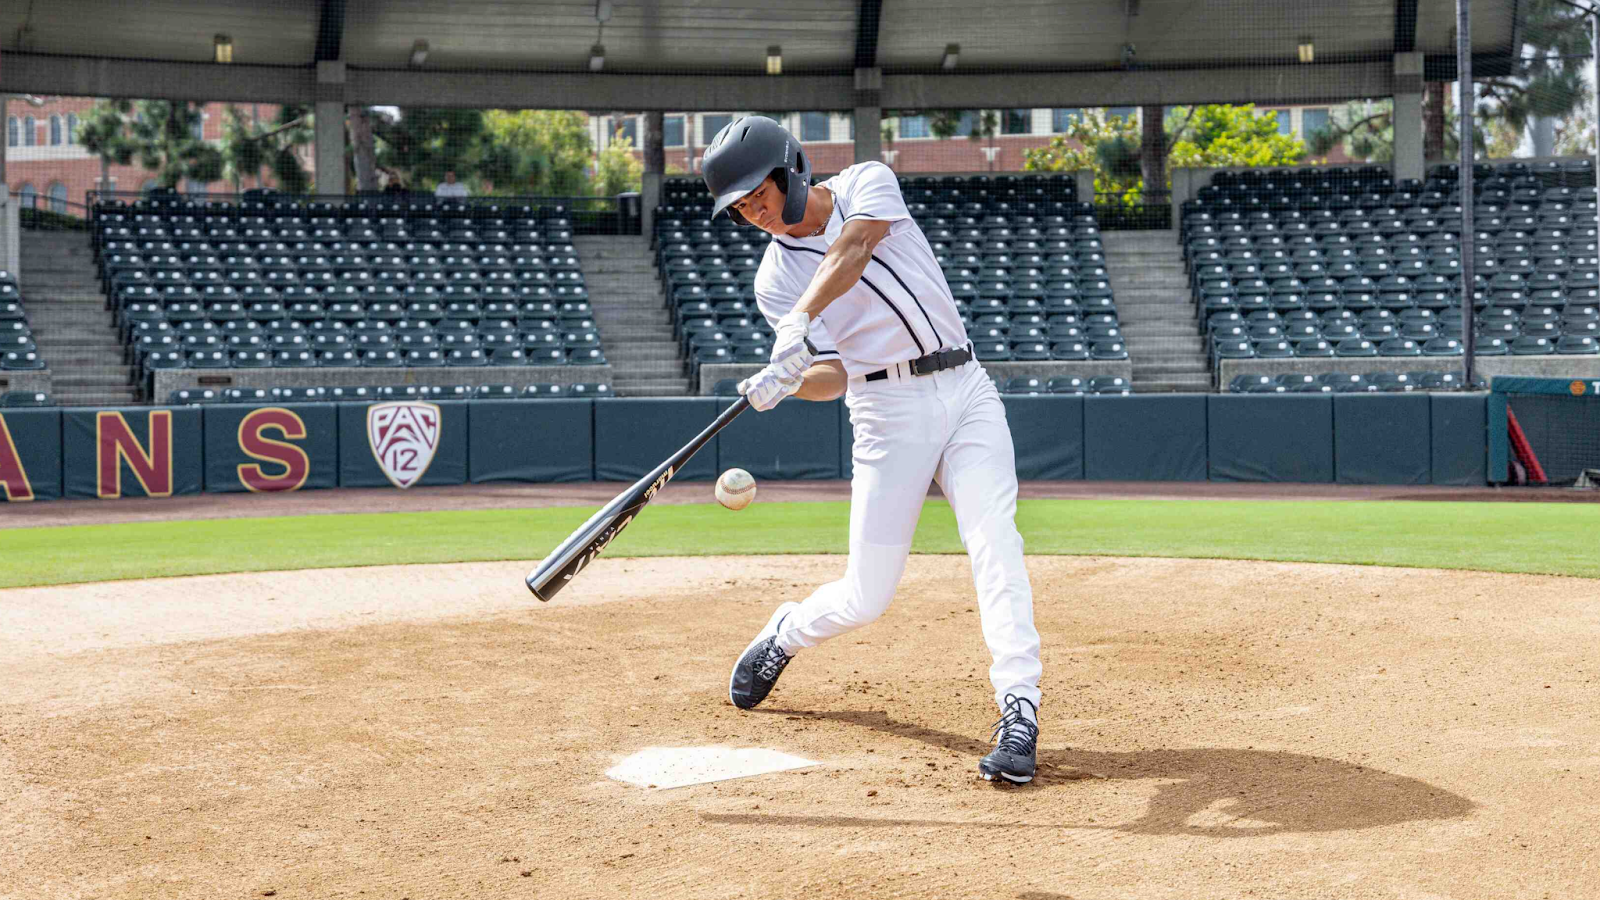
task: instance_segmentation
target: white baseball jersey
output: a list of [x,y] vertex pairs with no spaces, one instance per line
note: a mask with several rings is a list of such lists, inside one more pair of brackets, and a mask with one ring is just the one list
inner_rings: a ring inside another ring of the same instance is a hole
[[760,312],[773,324],[793,309],[846,222],[859,218],[892,222],[888,233],[878,245],[859,282],[830,304],[810,326],[810,336],[821,358],[837,355],[852,378],[940,350],[963,347],[969,342],[956,304],[926,237],[910,216],[894,172],[881,162],[868,162],[848,167],[822,184],[834,194],[834,210],[823,233],[813,238],[775,237],[767,247],[754,283]]

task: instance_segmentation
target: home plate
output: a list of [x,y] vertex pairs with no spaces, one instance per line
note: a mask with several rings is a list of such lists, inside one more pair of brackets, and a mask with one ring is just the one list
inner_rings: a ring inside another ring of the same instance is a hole
[[605,773],[609,778],[645,787],[665,789],[735,779],[812,766],[817,762],[778,751],[760,748],[709,747],[649,747],[630,755]]

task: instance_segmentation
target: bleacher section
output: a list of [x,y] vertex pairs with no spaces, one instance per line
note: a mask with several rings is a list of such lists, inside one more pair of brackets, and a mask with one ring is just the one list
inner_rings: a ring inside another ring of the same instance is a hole
[[[1131,373],[1092,203],[1077,201],[1073,176],[1031,175],[902,177],[901,186],[911,212],[932,245],[956,299],[980,360],[995,374],[1035,377],[1128,377]],[[772,335],[752,295],[755,274],[770,237],[756,228],[739,228],[725,217],[710,220],[711,200],[698,180],[674,179],[666,181],[655,225],[655,251],[669,306],[675,314],[675,333],[695,381],[707,393],[717,381],[752,371],[767,362]],[[700,375],[700,366],[717,367]]]
[[[1409,368],[1439,369],[1462,356],[1459,170],[1451,164],[1431,168],[1427,181],[1394,181],[1383,167],[1221,171],[1183,209],[1180,240],[1212,365],[1220,385],[1241,373],[1376,371]],[[1530,167],[1521,161],[1475,168],[1474,300],[1477,353],[1488,371],[1500,371],[1492,357],[1600,357],[1600,283],[1597,279],[1596,198],[1591,160]]]
[[98,271],[133,363],[137,365],[147,398],[166,398],[172,390],[217,385],[254,388],[359,386],[377,381],[451,385],[508,384],[519,390],[533,384],[609,383],[610,373],[572,237],[572,224],[559,207],[363,197],[339,203],[259,196],[234,202],[186,200],[175,195],[134,201],[104,200],[95,206],[93,236]]
[[1316,374],[1292,373],[1273,375],[1240,374],[1228,382],[1227,391],[1231,393],[1359,393],[1476,390],[1487,390],[1487,385],[1480,380],[1471,385],[1465,385],[1459,372],[1391,371],[1365,374],[1342,372]]
[[48,391],[50,377],[46,363],[40,356],[23,304],[22,293],[16,276],[8,271],[0,270],[0,388],[21,393]]

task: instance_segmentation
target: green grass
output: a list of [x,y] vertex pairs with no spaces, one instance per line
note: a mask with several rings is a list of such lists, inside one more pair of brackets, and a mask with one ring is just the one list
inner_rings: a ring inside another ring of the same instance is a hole
[[[1600,505],[1541,503],[1357,502],[1174,500],[1033,500],[1020,503],[1018,520],[1031,554],[1100,555],[1256,559],[1481,570],[1600,577]],[[391,564],[499,560],[538,561],[592,513],[592,508],[536,509],[203,520],[0,530],[0,587],[232,572]],[[762,503],[735,515],[712,504],[649,508],[606,552],[606,557],[775,553],[845,553],[848,503]],[[922,553],[962,553],[949,505],[930,500],[920,520],[914,549]]]

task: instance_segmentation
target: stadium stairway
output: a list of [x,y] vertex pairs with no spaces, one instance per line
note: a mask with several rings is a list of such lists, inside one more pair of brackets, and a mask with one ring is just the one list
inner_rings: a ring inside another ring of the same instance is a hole
[[577,249],[596,324],[603,338],[607,358],[613,368],[612,388],[616,396],[627,397],[683,396],[693,394],[653,262],[648,238],[636,236],[576,236],[572,239]]
[[127,405],[139,402],[136,388],[103,293],[97,279],[92,248],[86,233],[23,231],[20,244],[22,293],[40,355],[53,371],[52,396],[60,405]]
[[1133,367],[1132,387],[1136,393],[1212,391],[1212,380],[1175,230],[1156,231],[1111,231],[1101,234],[1120,324]]

